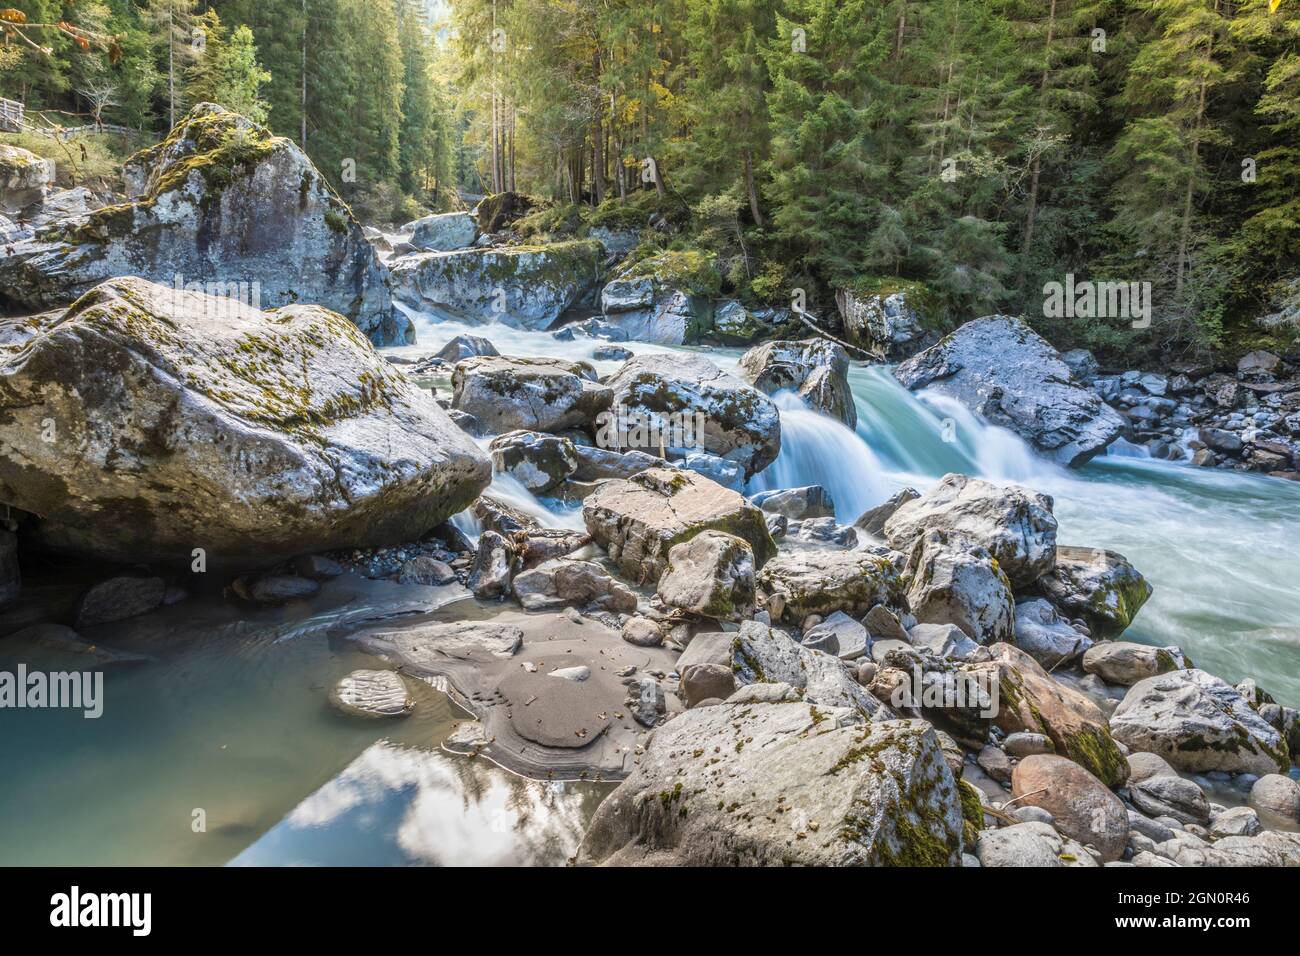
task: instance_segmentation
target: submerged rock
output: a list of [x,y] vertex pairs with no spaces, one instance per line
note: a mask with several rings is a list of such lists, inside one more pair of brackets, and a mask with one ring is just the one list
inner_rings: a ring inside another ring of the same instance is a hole
[[80,597],[74,616],[73,627],[80,629],[130,618],[153,611],[162,605],[166,589],[165,582],[159,577],[136,574],[115,576],[92,586]]
[[395,298],[413,308],[476,324],[500,322],[520,329],[548,329],[559,315],[586,295],[596,283],[603,251],[598,241],[575,240],[538,246],[507,246],[409,254],[393,261],[391,271]]
[[1057,351],[1018,318],[996,315],[970,321],[929,349],[898,365],[894,375],[910,390],[929,388],[954,398],[995,425],[1011,429],[1044,454],[1061,464],[1079,466],[1102,451],[1125,431],[1125,419],[1090,390],[1073,382],[1071,371]]
[[405,716],[414,709],[415,702],[410,696],[400,675],[394,671],[380,670],[356,670],[344,677],[331,689],[329,699],[335,707],[348,715],[366,718],[383,718]]
[[[961,860],[962,822],[957,786],[933,731],[922,722],[846,723],[852,715],[799,703],[728,703],[689,710],[657,730],[633,774],[600,805],[579,851],[579,862],[613,865],[880,865],[953,866]],[[702,747],[701,741],[716,741],[718,746]]]
[[130,158],[123,172],[133,199],[50,227],[0,258],[0,299],[20,307],[47,309],[68,304],[108,278],[133,274],[165,285],[203,283],[203,290],[264,309],[309,302],[332,310],[353,321],[375,344],[401,344],[415,340],[410,321],[393,311],[383,268],[359,224],[297,144],[218,106],[204,102],[194,107],[163,141]]
[[490,462],[429,395],[380,358],[352,324],[319,306],[291,306],[263,313],[226,300],[124,278],[106,281],[65,312],[0,323],[0,416],[8,420],[0,453],[0,499],[41,516],[28,533],[33,544],[52,550],[125,563],[191,563],[201,548],[209,568],[227,563],[262,566],[310,552],[347,547],[378,547],[414,540],[469,504],[490,479]]
[[740,360],[740,374],[749,383],[769,395],[784,390],[794,391],[811,408],[838,420],[851,429],[856,428],[857,418],[856,407],[847,379],[849,356],[842,346],[823,339],[811,339],[800,341],[775,341],[765,343],[747,351]]

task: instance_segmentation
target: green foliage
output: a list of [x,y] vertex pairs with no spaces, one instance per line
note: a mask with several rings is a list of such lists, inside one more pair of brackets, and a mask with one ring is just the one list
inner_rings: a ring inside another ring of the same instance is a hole
[[267,118],[267,104],[260,98],[260,88],[270,78],[270,74],[259,66],[252,31],[244,24],[229,32],[214,9],[197,18],[197,27],[205,37],[202,52],[187,72],[185,93],[188,103],[211,102],[246,116],[259,124]]

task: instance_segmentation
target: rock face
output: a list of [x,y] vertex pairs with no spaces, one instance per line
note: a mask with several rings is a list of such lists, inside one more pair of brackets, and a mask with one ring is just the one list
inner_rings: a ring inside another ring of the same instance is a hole
[[55,180],[55,165],[52,160],[42,159],[26,149],[6,144],[0,144],[0,213],[15,214],[21,213],[27,207],[42,201]]
[[473,244],[478,235],[477,223],[471,214],[460,212],[431,215],[415,221],[412,225],[412,236],[410,243],[419,250],[441,252],[452,251],[468,247]]
[[781,553],[763,567],[758,576],[759,590],[767,596],[769,610],[773,619],[800,625],[811,613],[826,617],[838,610],[858,619],[877,604],[900,605],[903,594],[902,584],[897,570],[888,556],[868,551],[842,551],[817,550]]
[[585,363],[545,358],[517,358],[505,356],[485,356],[468,359],[457,364],[452,376],[453,408],[474,416],[491,433],[519,430],[553,432],[578,427],[588,427],[611,402],[611,390],[596,382],[594,369]]
[[603,251],[598,241],[575,240],[539,246],[508,246],[421,253],[400,257],[391,264],[394,297],[413,308],[471,323],[500,322],[523,329],[548,329],[559,315],[586,295],[596,282]]
[[1012,775],[1012,794],[1020,806],[1037,806],[1052,814],[1054,827],[1067,837],[1086,845],[1092,845],[1101,853],[1103,861],[1117,860],[1123,852],[1128,841],[1129,821],[1125,806],[1102,782],[1078,764],[1064,757],[1053,755],[1035,755],[1023,759],[1015,768]]
[[[846,724],[848,713],[822,710],[803,703],[729,704],[690,710],[658,729],[635,771],[600,806],[579,852],[579,863],[721,866],[754,865],[883,865],[950,866],[960,862],[962,823],[957,787],[932,729],[917,720]],[[719,744],[702,749],[702,740]]]
[[823,339],[811,339],[802,341],[774,341],[765,343],[747,351],[740,360],[740,374],[750,384],[769,395],[784,390],[794,390],[809,407],[839,420],[851,429],[856,427],[857,417],[856,408],[847,378],[850,358],[843,347]]
[[748,503],[743,496],[693,472],[655,467],[625,480],[608,480],[583,501],[583,517],[591,539],[604,548],[623,576],[637,583],[657,582],[668,565],[669,552],[675,546],[707,530],[721,531],[745,540],[752,550],[756,567],[765,564],[777,551],[766,526],[762,512]]
[[955,625],[979,644],[1010,640],[1015,621],[1014,601],[1010,583],[987,549],[968,545],[961,537],[954,543],[948,533],[936,530],[928,532],[915,542],[904,577],[908,583],[907,600],[913,614],[920,623]]
[[1056,606],[1071,615],[1086,621],[1094,638],[1101,640],[1118,637],[1129,625],[1152,592],[1152,588],[1138,571],[1120,554],[1106,550],[1066,546],[1057,546],[1055,567],[1040,580],[1039,587]]
[[264,313],[224,300],[125,278],[105,282],[65,312],[0,322],[0,420],[6,424],[0,450],[0,499],[41,517],[30,533],[33,544],[57,551],[126,563],[191,563],[195,547],[205,549],[208,567],[233,561],[254,566],[330,548],[390,545],[415,539],[469,504],[490,479],[489,460],[428,395],[377,355],[353,324],[322,308],[296,305]]
[[932,347],[897,366],[895,376],[908,389],[930,388],[956,399],[992,423],[1013,430],[1042,453],[1062,464],[1079,466],[1103,450],[1125,431],[1125,419],[1090,390],[1074,383],[1069,368],[1052,347],[1020,319],[997,315],[970,321]]
[[1052,570],[1055,564],[1057,523],[1052,513],[1053,503],[1050,497],[1016,485],[1000,487],[985,481],[957,474],[948,474],[922,497],[903,503],[885,522],[884,533],[892,548],[907,552],[926,531],[946,531],[952,541],[965,537],[972,545],[986,548],[1015,588],[1028,585]]
[[[613,404],[640,418],[647,416],[675,416],[664,423],[670,425],[680,417],[679,428],[664,428],[666,448],[682,452],[701,450],[741,465],[747,479],[774,462],[780,449],[780,419],[775,405],[760,391],[729,375],[701,355],[657,354],[632,358],[607,383],[614,393]],[[625,431],[619,424],[620,448],[659,452],[659,440],[635,441],[636,430]],[[674,432],[681,433],[681,441],[674,445]]]
[[1220,771],[1262,774],[1274,772],[1286,773],[1291,765],[1287,744],[1280,733],[1260,717],[1237,690],[1223,680],[1198,669],[1183,669],[1147,678],[1133,685],[1112,716],[1110,726],[1115,738],[1134,750],[1159,754],[1177,769],[1188,771]]
[[51,227],[32,239],[15,244],[13,253],[0,258],[0,298],[15,306],[41,310],[67,304],[107,278],[134,274],[171,287],[178,283],[266,309],[299,303],[320,305],[350,318],[376,345],[414,342],[413,328],[405,317],[393,312],[384,271],[360,224],[296,144],[216,105],[197,104],[164,141],[130,158],[123,172],[133,200]]
[[700,616],[718,620],[737,621],[752,615],[754,607],[755,585],[754,553],[748,542],[731,534],[706,529],[690,539],[671,547],[667,569],[658,582],[658,594],[665,604]]

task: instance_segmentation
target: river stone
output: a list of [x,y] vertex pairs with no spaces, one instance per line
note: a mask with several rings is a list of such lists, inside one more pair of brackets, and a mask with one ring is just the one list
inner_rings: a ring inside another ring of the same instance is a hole
[[856,672],[832,655],[801,646],[781,630],[753,621],[743,622],[739,632],[733,635],[731,664],[739,684],[778,682],[803,690],[805,700],[825,706],[856,708],[868,716],[878,718],[891,716],[890,711],[857,683]]
[[74,615],[73,628],[80,629],[139,616],[161,607],[166,588],[165,583],[160,577],[141,575],[119,575],[93,585],[79,599]]
[[801,642],[804,647],[822,651],[845,661],[851,661],[863,657],[869,651],[869,634],[864,626],[842,611],[836,611],[804,634]]
[[1030,654],[1042,665],[1050,670],[1065,662],[1071,661],[1093,647],[1091,639],[1076,630],[1067,622],[1061,619],[1055,607],[1043,598],[1032,598],[1018,603],[1015,607],[1014,642],[1016,646]]
[[1289,771],[1290,761],[1286,740],[1251,708],[1245,698],[1230,684],[1199,669],[1184,669],[1147,678],[1133,685],[1110,718],[1113,736],[1133,750],[1153,752],[1163,757],[1177,769],[1191,772],[1217,770],[1230,772],[1263,774]]
[[904,628],[898,616],[883,604],[877,604],[868,611],[861,621],[874,639],[892,639],[906,642],[911,640],[908,630]]
[[1099,549],[1068,546],[1057,546],[1055,567],[1049,570],[1038,584],[1045,596],[1070,617],[1081,618],[1088,624],[1092,637],[1096,640],[1115,639],[1127,628],[1152,592],[1152,587],[1123,556],[1115,552]]
[[909,643],[919,651],[934,658],[964,661],[972,659],[981,653],[979,646],[956,625],[948,624],[918,623],[906,632]]
[[1014,605],[1010,582],[990,553],[982,547],[972,546],[960,537],[955,538],[944,531],[932,530],[915,540],[904,577],[908,583],[907,602],[918,623],[954,624],[978,644],[994,643],[1011,639],[1014,625]]
[[449,341],[436,353],[437,357],[450,364],[454,365],[467,358],[482,356],[497,356],[499,353],[492,342],[485,338],[472,335],[458,335]]
[[914,543],[928,531],[938,530],[968,539],[973,545],[985,548],[994,557],[1013,588],[1028,585],[1053,569],[1055,560],[1057,523],[1052,513],[1053,503],[1050,497],[1016,485],[1000,487],[985,481],[951,473],[920,498],[902,504],[885,523],[885,536],[892,548],[909,552]]
[[1252,837],[1261,833],[1263,829],[1256,811],[1250,807],[1240,806],[1225,810],[1213,817],[1210,826],[1210,833],[1217,838],[1233,836]]
[[698,664],[686,669],[681,675],[680,688],[683,699],[688,708],[699,706],[701,702],[712,699],[725,700],[729,698],[736,688],[735,678],[730,666],[722,664]]
[[107,561],[191,565],[194,548],[204,548],[207,566],[264,566],[308,552],[348,547],[383,547],[414,540],[468,505],[491,478],[488,459],[429,396],[376,353],[350,322],[316,306],[291,306],[263,313],[226,300],[127,278],[110,280],[87,294],[70,310],[21,321],[0,321],[0,416],[8,422],[0,449],[0,499],[41,516],[28,532],[36,546]]
[[753,552],[755,565],[761,565],[777,553],[760,511],[748,503],[743,496],[693,472],[657,467],[640,473],[629,479],[606,481],[583,501],[583,518],[593,541],[603,547],[622,575],[638,584],[657,583],[667,566],[671,548],[707,530],[721,531],[746,540]]
[[415,341],[411,321],[393,310],[382,264],[360,225],[297,144],[212,103],[197,104],[163,141],[129,158],[123,172],[133,199],[50,227],[32,239],[16,244],[13,253],[0,259],[0,299],[28,308],[47,309],[68,304],[108,278],[133,274],[166,285],[204,283],[204,291],[220,291],[231,301],[269,309],[307,302],[344,315],[376,344],[402,344]]
[[852,715],[803,703],[729,703],[690,710],[658,729],[633,772],[599,807],[579,851],[579,863],[709,866],[766,865],[903,865],[952,866],[960,863],[962,820],[957,788],[933,731],[921,721],[844,724]]
[[1163,758],[1156,754],[1136,751],[1126,755],[1126,761],[1130,768],[1129,783],[1133,784],[1157,776],[1178,776],[1177,771]]
[[878,604],[899,606],[903,599],[903,589],[897,570],[887,553],[859,551],[810,550],[780,553],[762,568],[757,579],[759,590],[768,597],[768,607],[774,619],[798,625],[811,614],[826,616],[841,610],[852,617],[860,617]]
[[0,527],[0,610],[16,600],[21,590],[21,576],[17,550],[17,535],[6,529]]
[[593,604],[597,609],[618,612],[630,612],[636,609],[636,595],[625,586],[612,578],[598,565],[592,562],[566,558],[557,558],[515,575],[512,585],[513,593],[524,609],[530,611],[547,611],[569,606],[585,607]]
[[392,262],[393,297],[414,309],[473,324],[499,322],[516,328],[541,330],[549,328],[559,315],[591,291],[597,280],[603,252],[599,243],[591,240],[573,240],[537,246],[506,246],[417,253],[400,257]]
[[928,388],[955,399],[995,425],[1011,429],[1052,460],[1069,466],[1081,466],[1125,432],[1125,418],[1104,402],[1090,389],[1076,384],[1060,354],[1020,319],[999,314],[970,321],[929,349],[896,366],[894,374],[910,390]]
[[864,512],[854,523],[854,527],[864,531],[869,535],[878,539],[883,538],[886,521],[904,504],[922,496],[913,488],[907,487],[894,494],[887,501]]
[[463,211],[426,216],[407,225],[412,232],[410,243],[419,250],[444,252],[461,249],[473,245],[478,233],[477,223],[472,215]]
[[[780,418],[776,407],[765,394],[724,372],[704,356],[660,353],[633,357],[608,381],[615,405],[628,416],[628,425],[615,424],[616,441],[602,441],[601,445],[659,453],[659,441],[630,442],[648,429],[635,427],[647,416],[675,416],[666,422],[680,427],[659,429],[669,451],[682,454],[701,450],[740,465],[748,479],[775,461],[780,447]],[[679,437],[683,444],[677,447],[671,442]]]
[[515,430],[498,436],[491,441],[489,448],[495,470],[512,476],[533,494],[543,494],[553,489],[576,472],[578,461],[574,445],[568,438],[538,432]]
[[1016,765],[1012,775],[1012,795],[1019,805],[1040,806],[1052,815],[1055,827],[1064,835],[1083,844],[1092,845],[1101,853],[1103,862],[1118,859],[1126,847],[1129,829],[1128,813],[1123,804],[1103,783],[1081,766],[1068,758],[1054,755],[1041,754],[1025,758]]
[[384,718],[408,715],[414,708],[416,703],[409,695],[401,676],[394,671],[380,670],[355,670],[338,681],[330,692],[329,698],[332,704],[343,713],[364,718]]
[[1051,825],[1041,822],[1025,822],[997,829],[987,829],[980,832],[975,853],[983,867],[1099,867],[1098,863],[1083,845],[1059,833]]
[[718,620],[738,621],[752,616],[755,602],[755,571],[753,550],[744,539],[717,530],[704,530],[688,540],[673,546],[669,551],[667,568],[658,581],[657,593],[666,605],[697,615]]
[[[621,632],[622,639],[632,645],[646,647],[657,647],[662,645],[664,641],[664,631],[659,623],[647,617],[641,616],[632,616],[624,625]],[[681,669],[679,660],[679,671]]]
[[1051,738],[1043,734],[1026,732],[1018,732],[1007,735],[1003,743],[1004,749],[1010,756],[1019,759],[1039,754],[1050,754],[1054,753],[1055,748]]
[[575,481],[591,482],[609,478],[618,478],[625,479],[651,468],[662,467],[665,463],[663,459],[638,451],[621,452],[587,445],[576,445],[574,450],[579,466],[572,476]]
[[1161,648],[1121,641],[1109,641],[1091,646],[1084,654],[1082,665],[1085,672],[1099,676],[1108,683],[1127,687],[1147,678],[1179,669],[1185,665],[1180,651],[1177,647]]
[[453,407],[473,415],[493,434],[516,430],[558,432],[577,427],[590,427],[600,413],[609,407],[612,396],[610,390],[596,382],[594,369],[587,363],[548,358],[519,358],[504,356],[479,356],[458,362],[452,377]]
[[792,521],[800,521],[811,518],[829,517],[833,518],[835,514],[835,505],[829,493],[820,484],[796,488],[761,492],[752,496],[751,501],[768,514],[779,514]]
[[512,580],[519,561],[518,551],[512,541],[491,530],[485,530],[480,536],[474,561],[466,584],[476,597],[485,600],[501,598],[510,590]]
[[1262,776],[1253,784],[1249,797],[1250,806],[1262,813],[1270,814],[1285,820],[1289,824],[1300,824],[1300,783],[1288,776],[1276,773],[1270,773]]
[[523,642],[523,632],[519,627],[487,622],[458,621],[446,623],[429,622],[396,629],[373,630],[359,635],[360,644],[367,650],[390,655],[409,668],[438,672],[437,661],[443,659],[469,662],[488,663],[510,658],[518,652]]
[[1265,831],[1254,837],[1232,836],[1223,838],[1212,844],[1185,844],[1178,847],[1173,857],[1175,863],[1187,867],[1300,867],[1300,832]]
[[398,576],[398,583],[431,586],[440,586],[456,582],[456,574],[448,564],[426,555],[420,555],[403,563]]
[[988,647],[994,658],[992,663],[963,665],[966,669],[988,683],[995,683],[998,689],[998,706],[993,723],[1005,733],[1027,732],[1042,733],[1051,738],[1057,753],[1077,762],[1108,786],[1121,786],[1128,777],[1129,767],[1111,735],[1104,715],[1095,703],[1082,693],[1055,680],[1028,654],[1011,645],[1003,643]]
[[740,359],[739,374],[744,380],[768,395],[785,390],[794,391],[811,408],[838,420],[852,430],[857,426],[856,406],[847,379],[850,358],[842,346],[823,339],[809,339],[801,341],[769,341],[748,350]]
[[15,215],[23,212],[25,208],[43,200],[50,187],[54,184],[56,171],[54,161],[40,158],[28,150],[9,144],[0,144],[0,212]]
[[1172,817],[1182,823],[1204,825],[1210,822],[1210,806],[1205,794],[1195,782],[1177,776],[1157,775],[1138,782],[1130,781],[1128,787],[1131,801],[1139,810],[1151,817]]

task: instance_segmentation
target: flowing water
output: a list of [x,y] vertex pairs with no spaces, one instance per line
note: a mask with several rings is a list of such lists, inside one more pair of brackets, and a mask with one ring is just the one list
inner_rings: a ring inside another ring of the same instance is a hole
[[[358,723],[332,712],[326,697],[330,684],[356,666],[378,666],[346,639],[361,619],[383,612],[423,613],[451,620],[474,611],[470,601],[438,606],[448,596],[348,577],[292,611],[243,612],[219,597],[199,597],[139,620],[100,628],[88,636],[109,646],[147,653],[151,661],[108,670],[104,716],[94,721],[66,711],[9,712],[0,739],[0,758],[9,769],[0,785],[0,863],[214,863],[257,864],[560,863],[571,854],[606,787],[526,781],[485,763],[444,754],[437,747],[461,716],[442,694],[421,689],[415,715],[395,724]],[[1152,460],[1125,446],[1077,471],[1039,459],[1016,435],[980,421],[963,407],[939,396],[907,393],[884,368],[854,368],[849,374],[860,420],[856,432],[802,407],[792,395],[778,396],[783,432],[781,456],[747,490],[820,484],[829,490],[845,523],[908,484],[922,490],[950,471],[1027,485],[1054,497],[1062,543],[1114,549],[1126,555],[1155,587],[1126,639],[1182,646],[1198,665],[1231,681],[1253,676],[1283,704],[1300,705],[1300,591],[1294,547],[1300,524],[1300,484]],[[396,357],[424,357],[461,332],[488,336],[502,353],[592,359],[595,340],[558,341],[548,333],[433,322],[413,313],[421,345],[390,350]],[[574,509],[549,509],[511,479],[498,475],[491,492],[559,527],[581,524]],[[733,371],[739,350],[696,349]],[[479,530],[468,513],[456,522],[470,536]],[[195,810],[205,811],[206,830],[195,833]],[[673,349],[630,343],[638,354]],[[620,363],[592,362],[603,375]]]

